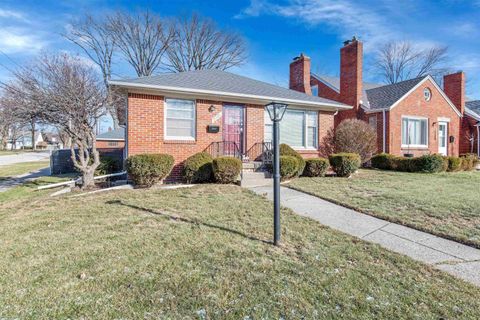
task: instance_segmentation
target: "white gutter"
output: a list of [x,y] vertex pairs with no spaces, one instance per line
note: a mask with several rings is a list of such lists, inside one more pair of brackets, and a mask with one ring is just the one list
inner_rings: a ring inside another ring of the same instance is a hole
[[354,108],[351,106],[325,102],[313,102],[302,100],[283,98],[268,96],[261,96],[257,95],[236,93],[217,91],[197,89],[173,87],[169,86],[162,86],[119,81],[109,81],[109,84],[127,88],[146,89],[159,90],[172,93],[178,93],[191,95],[196,94],[212,95],[220,97],[241,98],[257,100],[267,103],[273,101],[301,106],[320,107],[331,107],[348,110]]
[[382,113],[383,117],[383,153],[386,153],[386,111],[384,108]]

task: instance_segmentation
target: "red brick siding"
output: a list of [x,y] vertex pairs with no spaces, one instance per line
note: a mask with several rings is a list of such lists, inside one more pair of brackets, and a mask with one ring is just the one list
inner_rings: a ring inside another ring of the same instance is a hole
[[322,82],[315,78],[311,78],[311,86],[317,85],[318,87],[318,96],[321,97],[332,100],[336,101],[340,101],[340,94],[336,91],[334,90],[330,87],[326,85]]
[[[97,140],[96,143],[96,147],[99,148],[113,148],[115,149],[120,148],[124,148],[125,144],[125,142],[124,141],[120,141],[102,140]],[[114,145],[115,144],[117,145]]]
[[312,95],[310,84],[311,61],[309,57],[302,55],[297,59],[290,64],[289,83],[289,88],[298,91],[311,95]]
[[264,107],[260,105],[246,105],[245,118],[245,151],[251,159],[249,160],[254,160],[261,155],[262,151],[261,147],[255,144],[260,143],[264,140]]
[[[407,153],[407,149],[402,149],[401,144],[401,136],[402,116],[419,116],[428,118],[428,149],[413,149],[411,147],[409,152],[418,155],[433,153],[438,153],[438,118],[441,117],[450,119],[448,126],[448,136],[455,136],[455,143],[448,142],[448,155],[459,155],[459,141],[460,119],[457,114],[430,81],[426,81],[423,85],[419,87],[389,112],[389,128],[388,137],[389,141],[387,141],[389,154],[402,155]],[[427,87],[432,91],[432,97],[430,101],[425,101],[424,96],[424,88]]]
[[465,106],[465,83],[466,81],[464,72],[457,72],[457,73],[446,75],[444,77],[444,90],[445,94],[449,97],[453,104],[457,107],[461,114],[464,114]]
[[[478,121],[469,116],[465,115],[462,119],[461,131],[460,136],[460,154],[465,153],[470,153],[472,152],[478,154],[478,130],[475,125]],[[471,138],[472,134],[474,139],[473,144],[473,152],[472,150],[472,145],[468,138]]]

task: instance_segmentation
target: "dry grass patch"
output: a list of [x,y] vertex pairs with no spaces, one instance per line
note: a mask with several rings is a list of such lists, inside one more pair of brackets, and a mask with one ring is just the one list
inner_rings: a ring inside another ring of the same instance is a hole
[[237,186],[201,185],[192,188],[172,190],[137,190],[113,192],[82,197],[45,198],[45,193],[30,197],[17,197],[14,211],[10,200],[0,203],[0,317],[36,319],[68,318],[177,319],[254,319],[268,318],[349,319],[475,318],[480,307],[480,289],[408,258],[327,228],[312,220],[298,216],[287,210],[282,210],[283,236],[281,248],[270,245],[272,229],[272,203]]

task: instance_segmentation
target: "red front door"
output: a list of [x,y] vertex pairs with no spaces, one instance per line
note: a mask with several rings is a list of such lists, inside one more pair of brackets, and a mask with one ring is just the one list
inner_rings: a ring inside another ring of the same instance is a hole
[[239,153],[243,154],[243,146],[244,118],[244,108],[241,106],[230,106],[226,105],[228,106],[223,106],[223,140],[225,144],[224,149],[227,154],[235,154],[235,148],[238,148]]

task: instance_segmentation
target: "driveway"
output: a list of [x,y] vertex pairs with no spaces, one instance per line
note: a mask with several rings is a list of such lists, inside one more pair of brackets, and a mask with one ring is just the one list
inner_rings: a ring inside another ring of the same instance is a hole
[[9,165],[18,163],[27,162],[46,160],[50,157],[50,151],[42,151],[38,152],[27,152],[10,155],[0,155],[0,166],[5,165]]

